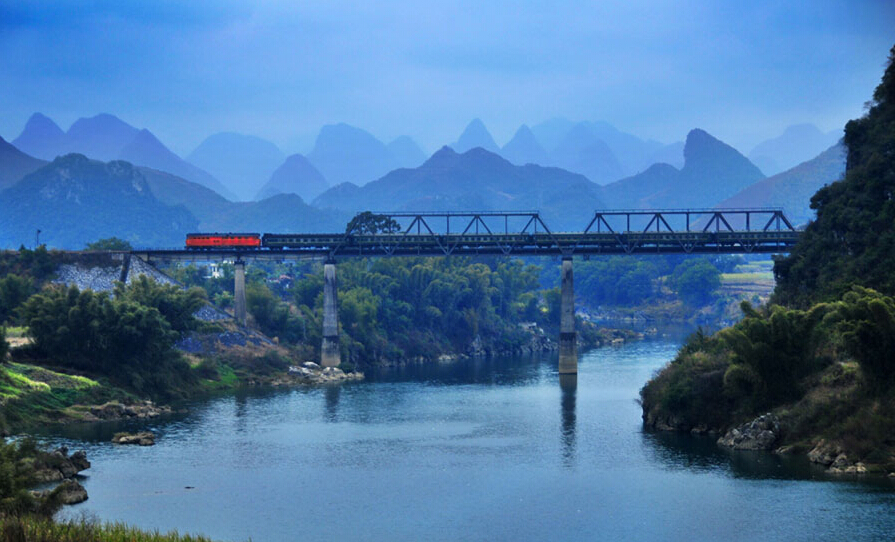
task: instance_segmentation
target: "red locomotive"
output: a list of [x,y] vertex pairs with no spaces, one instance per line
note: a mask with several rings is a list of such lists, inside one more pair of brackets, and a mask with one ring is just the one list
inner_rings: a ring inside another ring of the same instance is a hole
[[191,249],[232,248],[257,248],[261,246],[261,235],[257,233],[192,233],[187,235],[186,240],[186,248]]

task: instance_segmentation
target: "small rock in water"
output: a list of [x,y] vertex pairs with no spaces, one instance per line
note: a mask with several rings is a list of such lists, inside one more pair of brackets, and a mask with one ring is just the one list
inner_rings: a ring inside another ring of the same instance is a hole
[[117,433],[112,437],[112,442],[118,444],[134,444],[142,446],[150,446],[155,444],[155,436],[152,432],[144,431],[145,432],[131,433]]

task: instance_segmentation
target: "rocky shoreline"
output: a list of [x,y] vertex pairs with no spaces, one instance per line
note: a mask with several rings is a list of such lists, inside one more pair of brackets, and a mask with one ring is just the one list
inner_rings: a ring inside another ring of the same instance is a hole
[[56,482],[61,482],[54,489],[32,490],[32,495],[38,499],[56,498],[62,504],[76,504],[87,500],[88,496],[86,491],[80,483],[74,479],[81,471],[89,469],[91,465],[83,450],[76,451],[69,456],[67,447],[60,447],[52,452],[41,454],[34,460],[34,469],[33,477],[36,483],[41,484]]
[[337,367],[330,367],[322,368],[319,364],[308,361],[299,366],[289,366],[288,371],[289,378],[293,381],[279,381],[272,384],[279,385],[291,383],[314,384],[324,384],[339,383],[349,381],[358,381],[364,379],[364,374],[360,372],[345,372]]
[[771,452],[778,455],[785,455],[803,453],[810,462],[825,468],[825,473],[833,475],[866,475],[871,474],[886,475],[895,481],[895,471],[887,473],[883,465],[871,464],[851,459],[842,445],[822,438],[814,439],[808,446],[797,444],[782,444],[785,440],[785,425],[776,414],[770,412],[724,432],[702,426],[690,428],[674,419],[652,417],[644,413],[644,425],[658,431],[687,431],[695,435],[719,436],[716,442],[719,446],[732,450],[757,451]]

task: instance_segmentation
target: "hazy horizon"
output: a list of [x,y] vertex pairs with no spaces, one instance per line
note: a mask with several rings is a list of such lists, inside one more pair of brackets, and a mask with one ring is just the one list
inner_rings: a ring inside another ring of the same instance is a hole
[[139,128],[147,128],[180,155],[189,154],[206,136],[226,130],[270,139],[288,153],[306,149],[322,125],[344,122],[364,129],[386,142],[400,135],[410,135],[429,153],[455,140],[472,118],[481,118],[500,146],[507,142],[519,126],[559,117],[575,121],[606,121],[623,131],[665,143],[683,140],[690,128],[702,128],[747,154],[759,142],[779,135],[789,124],[812,123],[828,133],[863,113],[892,43],[895,7],[889,2],[817,2],[805,7],[779,7],[767,0],[746,6],[696,2],[654,6],[624,2],[556,6],[538,1],[518,10],[514,4],[435,6],[403,1],[359,8],[343,1],[296,9],[287,2],[216,1],[139,3],[102,1],[83,7],[71,1],[0,7],[0,41],[5,51],[0,72],[0,136],[14,140],[34,111],[48,115],[64,130],[78,118],[108,112]]

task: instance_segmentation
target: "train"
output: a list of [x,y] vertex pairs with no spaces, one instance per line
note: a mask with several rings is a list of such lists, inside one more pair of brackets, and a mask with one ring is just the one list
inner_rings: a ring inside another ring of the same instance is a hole
[[196,250],[226,248],[260,248],[262,245],[262,238],[261,234],[255,233],[191,233],[186,235],[186,248]]
[[204,250],[235,249],[280,249],[291,248],[298,245],[302,246],[337,243],[343,238],[338,234],[321,234],[309,235],[258,233],[231,233],[190,233],[186,235],[185,249],[199,251]]

